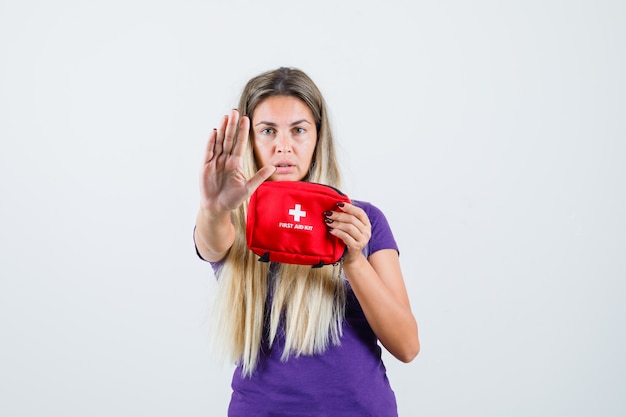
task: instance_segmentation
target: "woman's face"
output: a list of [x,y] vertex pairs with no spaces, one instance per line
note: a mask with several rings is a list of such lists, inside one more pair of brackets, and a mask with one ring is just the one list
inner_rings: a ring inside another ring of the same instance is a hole
[[269,178],[273,181],[298,181],[303,179],[308,173],[312,160],[317,141],[317,132],[316,125],[309,107],[300,99],[290,96],[273,96],[265,99],[259,103],[253,113],[251,121],[253,149],[258,168],[269,166],[277,167],[275,173]]

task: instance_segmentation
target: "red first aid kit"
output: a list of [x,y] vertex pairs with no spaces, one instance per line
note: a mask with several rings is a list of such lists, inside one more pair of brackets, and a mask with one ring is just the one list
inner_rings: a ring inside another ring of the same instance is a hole
[[324,212],[336,210],[338,202],[351,202],[348,197],[335,188],[321,184],[299,181],[266,181],[251,195],[248,208],[246,227],[246,237],[248,248],[260,257],[259,261],[306,265],[320,267],[324,265],[337,263],[342,257],[346,248],[342,241],[329,233],[325,221]]

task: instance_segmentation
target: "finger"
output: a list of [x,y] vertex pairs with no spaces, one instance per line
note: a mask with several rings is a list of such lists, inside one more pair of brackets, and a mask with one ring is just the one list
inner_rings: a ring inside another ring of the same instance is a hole
[[207,164],[212,160],[215,154],[215,146],[217,134],[217,129],[213,129],[213,130],[210,134],[207,143],[205,154],[204,163]]
[[366,213],[361,209],[352,205],[348,206],[346,205],[342,206],[337,206],[341,209],[346,211],[332,212],[330,216],[326,216],[326,222],[332,229],[332,234],[340,238],[344,243],[350,247],[361,248],[365,246],[371,237],[371,226]]
[[222,154],[224,147],[224,137],[227,123],[229,118],[226,114],[221,120],[219,126],[217,130],[215,145],[214,150],[214,154],[216,158]]
[[233,109],[230,114],[226,127],[223,148],[223,153],[230,154],[233,148],[235,141],[236,135],[239,119],[239,114],[237,110]]
[[362,246],[358,244],[358,240],[344,230],[337,228],[333,228],[329,230],[329,233],[340,239],[349,249],[356,250],[360,250]]
[[369,219],[365,211],[360,208],[348,203],[338,203],[337,206],[340,211],[332,212],[331,219],[337,220],[341,222],[353,224],[362,229],[371,227]]
[[[340,222],[336,221],[331,224],[333,229],[344,233],[352,239],[352,241],[356,243],[361,241],[365,241],[369,240],[368,235],[368,231],[363,225],[346,222]],[[344,243],[349,244],[349,242],[347,241]]]
[[[363,209],[352,204],[348,203],[341,202],[336,205],[341,210],[339,213],[344,213],[350,216],[354,216],[360,223],[367,227],[370,227],[370,223],[369,218]],[[350,222],[348,217],[342,216],[339,214],[338,217],[344,221]]]
[[239,128],[235,144],[231,152],[235,156],[243,156],[244,151],[247,145],[248,141],[250,125],[250,120],[248,116],[245,115],[241,117],[239,124]]

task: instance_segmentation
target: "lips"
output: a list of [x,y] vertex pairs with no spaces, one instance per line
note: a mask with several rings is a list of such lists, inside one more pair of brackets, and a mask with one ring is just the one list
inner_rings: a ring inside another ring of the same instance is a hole
[[276,168],[276,173],[281,174],[289,174],[293,172],[296,168],[296,165],[290,161],[280,161],[274,164]]
[[285,160],[283,160],[274,164],[275,167],[279,168],[283,168],[294,167],[295,165],[293,162]]

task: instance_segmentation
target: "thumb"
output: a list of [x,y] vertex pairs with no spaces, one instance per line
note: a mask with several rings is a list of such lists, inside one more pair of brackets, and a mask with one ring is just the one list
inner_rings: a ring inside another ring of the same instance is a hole
[[262,168],[258,171],[256,173],[253,177],[249,179],[246,186],[248,195],[249,196],[266,180],[276,171],[276,167],[272,166],[267,166]]

